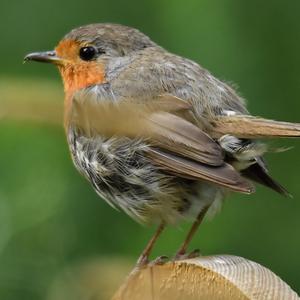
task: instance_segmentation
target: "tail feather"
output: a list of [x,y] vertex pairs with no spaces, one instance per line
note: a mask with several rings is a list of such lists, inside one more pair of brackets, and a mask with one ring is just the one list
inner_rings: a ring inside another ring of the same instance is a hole
[[217,138],[225,134],[230,134],[240,138],[261,138],[284,137],[300,137],[300,123],[293,123],[278,121],[271,120],[245,115],[235,116],[222,116],[213,122],[213,135]]
[[246,169],[241,172],[244,176],[258,183],[270,188],[271,189],[282,195],[287,197],[291,197],[291,194],[281,185],[272,178],[268,173],[267,169],[262,165],[258,162],[250,166]]

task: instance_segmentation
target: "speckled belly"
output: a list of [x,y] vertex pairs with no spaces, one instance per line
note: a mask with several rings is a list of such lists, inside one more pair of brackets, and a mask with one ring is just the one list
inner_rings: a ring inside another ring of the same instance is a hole
[[69,145],[74,163],[79,172],[89,180],[98,194],[112,206],[123,210],[134,219],[142,223],[155,223],[163,221],[167,223],[176,223],[185,216],[195,216],[209,202],[213,202],[217,195],[219,189],[211,185],[204,182],[197,182],[175,177],[162,171],[155,165],[151,161],[145,154],[149,148],[147,144],[140,140],[134,140],[127,138],[105,138],[100,136],[89,138],[78,134],[74,131],[70,130],[68,136]]

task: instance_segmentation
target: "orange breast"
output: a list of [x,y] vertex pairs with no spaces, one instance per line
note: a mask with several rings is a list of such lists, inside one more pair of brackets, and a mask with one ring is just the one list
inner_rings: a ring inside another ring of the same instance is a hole
[[72,64],[60,67],[59,68],[63,79],[65,92],[64,113],[64,121],[66,129],[67,129],[69,121],[71,111],[73,95],[76,91],[89,86],[96,84],[100,84],[105,82],[104,67],[98,63],[94,62],[86,63],[72,65]]
[[93,62],[83,63],[79,63],[73,64],[71,63],[64,66],[59,66],[60,71],[63,79],[65,91],[67,95],[71,95],[76,91],[83,88],[87,87],[91,85],[104,83],[105,81],[104,67],[101,63]]
[[55,50],[57,54],[62,60],[62,64],[58,65],[58,67],[63,79],[65,94],[65,123],[67,123],[67,117],[70,111],[72,104],[72,100],[74,92],[92,85],[96,84],[100,84],[105,82],[105,68],[102,62],[96,61],[84,61],[80,59],[79,54],[79,49],[84,45],[80,45],[77,41],[71,40],[64,40],[59,43]]

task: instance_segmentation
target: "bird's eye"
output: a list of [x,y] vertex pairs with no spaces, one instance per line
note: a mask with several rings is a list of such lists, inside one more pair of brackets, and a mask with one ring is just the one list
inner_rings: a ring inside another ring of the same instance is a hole
[[97,53],[97,51],[94,47],[90,46],[85,46],[87,47],[82,47],[79,52],[79,55],[82,60],[89,61],[95,58],[95,57]]

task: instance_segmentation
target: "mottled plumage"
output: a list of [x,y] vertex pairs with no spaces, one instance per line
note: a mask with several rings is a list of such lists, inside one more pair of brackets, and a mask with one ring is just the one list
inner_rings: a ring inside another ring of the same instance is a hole
[[[221,194],[213,185],[207,186],[188,179],[180,179],[173,175],[166,173],[157,166],[154,165],[152,160],[145,155],[149,150],[149,145],[141,140],[135,140],[127,138],[107,138],[99,137],[88,138],[75,131],[71,131],[69,135],[69,143],[72,156],[75,165],[81,174],[85,176],[92,184],[98,194],[110,204],[114,207],[122,209],[133,218],[140,222],[145,223],[160,222],[173,223],[177,222],[180,218],[191,215],[195,218],[203,206],[211,203],[211,197],[214,199]],[[202,201],[196,201],[195,206],[194,203],[198,197]]]
[[[221,114],[225,111],[232,111],[243,114],[247,113],[243,100],[237,96],[231,87],[213,77],[210,73],[192,61],[170,53],[158,46],[147,37],[134,29],[122,26],[121,25],[91,25],[77,29],[65,36],[64,40],[73,40],[94,45],[106,53],[97,58],[104,62],[106,78],[105,83],[91,86],[74,93],[72,101],[82,106],[88,102],[112,102],[117,103],[131,99],[150,102],[154,97],[167,93],[189,102],[191,106],[191,117],[197,126],[206,129],[209,125],[209,118]],[[196,217],[202,208],[213,203],[215,199],[220,199],[226,192],[223,188],[209,183],[194,182],[202,176],[182,174],[171,168],[165,157],[149,156],[149,149],[151,145],[147,141],[122,139],[113,137],[106,139],[100,135],[88,139],[76,134],[76,128],[70,127],[68,136],[76,140],[77,148],[71,147],[72,156],[78,169],[90,180],[96,190],[103,198],[116,207],[120,207],[132,217],[141,222],[163,221],[169,223],[176,223],[183,216]],[[218,164],[215,156],[214,161],[202,166],[205,173],[214,172],[221,175],[224,168],[224,153],[215,141],[221,160]],[[140,178],[133,183],[132,177],[137,177],[127,165],[127,159],[131,157],[135,152]],[[234,176],[233,184],[240,183],[243,179],[233,170],[224,177]],[[96,144],[100,150],[105,145],[106,153],[98,150],[97,154],[88,154],[89,149]],[[114,164],[105,167],[106,156],[114,157]],[[246,187],[244,192],[251,192],[251,186],[245,182],[241,183]],[[211,178],[214,174],[203,175],[202,178],[214,182]],[[102,175],[103,168],[110,169],[110,175]],[[93,167],[93,162],[87,163],[89,158],[97,161],[97,168]],[[207,185],[209,199],[202,198]],[[188,161],[188,170],[194,167],[192,161]],[[86,149],[84,157],[82,152],[78,152],[78,148]],[[90,125],[91,116],[87,115],[86,122]],[[153,185],[148,185],[147,178],[151,179]],[[209,143],[204,140],[204,147],[208,147]],[[191,130],[187,130],[186,134],[192,134]],[[101,119],[100,112],[97,117]],[[112,112],[112,117],[117,115]],[[193,206],[199,207],[198,211]],[[199,162],[195,169],[200,166]]]
[[[65,127],[68,141],[75,166],[91,183],[98,194],[114,207],[120,208],[136,220],[143,223],[176,223],[183,218],[195,218],[196,222],[179,253],[183,253],[195,229],[209,207],[215,210],[229,191],[252,193],[254,189],[248,178],[265,185],[284,195],[287,191],[269,176],[262,156],[266,150],[265,146],[255,138],[273,136],[299,136],[300,128],[299,124],[285,123],[251,117],[246,109],[244,100],[227,84],[217,79],[198,64],[188,59],[172,54],[159,46],[138,30],[124,26],[111,24],[92,24],[75,29],[66,35],[53,52],[30,54],[25,59],[56,63],[62,75],[66,92],[65,109]],[[149,244],[143,254],[146,259],[157,236]],[[162,231],[162,225],[156,234]]]

